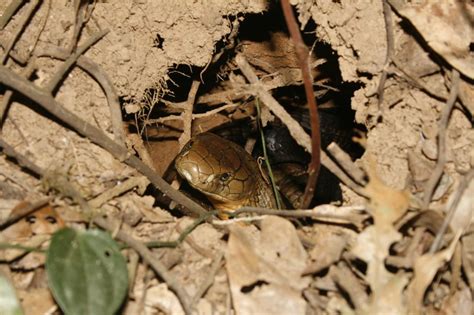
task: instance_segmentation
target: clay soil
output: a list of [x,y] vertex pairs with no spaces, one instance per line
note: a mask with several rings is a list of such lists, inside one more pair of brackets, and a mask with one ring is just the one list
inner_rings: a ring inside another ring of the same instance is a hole
[[[341,197],[301,214],[282,217],[262,212],[228,220],[204,219],[174,248],[150,248],[151,258],[163,267],[164,275],[134,247],[122,250],[129,267],[130,287],[118,314],[357,314],[474,314],[473,297],[474,282],[473,229],[474,101],[474,5],[462,0],[406,2],[397,0],[335,1],[291,0],[310,55],[308,59],[319,106],[335,107],[345,116],[344,128],[351,130],[357,144],[344,161],[340,154],[327,152],[337,167],[350,175],[340,183]],[[246,59],[262,84],[284,107],[293,102],[306,109],[299,63],[278,2],[258,0],[166,1],[162,0],[86,1],[51,0],[26,2],[6,18],[14,0],[0,2],[3,28],[0,32],[0,116],[0,243],[47,249],[50,238],[59,228],[70,227],[81,230],[99,225],[90,224],[95,216],[108,215],[110,233],[121,244],[119,230],[139,242],[176,240],[199,217],[153,182],[152,176],[164,176],[177,189],[178,180],[172,177],[173,159],[192,136],[245,118],[255,122],[255,95],[235,56]],[[0,251],[0,276],[12,284],[25,314],[61,314],[61,310],[47,280],[44,253],[9,249]],[[50,201],[40,209],[10,225],[8,217],[47,197]],[[280,121],[274,111],[261,101],[263,124]],[[150,172],[127,162],[130,155],[138,157]],[[59,114],[61,110],[75,115],[76,126]],[[28,83],[46,96],[42,98],[28,92]],[[51,109],[42,105],[47,98],[56,100]],[[99,132],[118,147],[104,144]]]

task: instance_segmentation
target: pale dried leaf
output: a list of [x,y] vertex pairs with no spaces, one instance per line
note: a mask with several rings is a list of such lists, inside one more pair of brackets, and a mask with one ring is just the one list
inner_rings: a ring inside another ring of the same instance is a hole
[[19,290],[18,293],[25,315],[43,314],[47,314],[51,312],[51,310],[56,310],[57,306],[48,288],[38,288],[34,289],[24,290]]
[[393,227],[393,223],[396,221],[407,211],[409,203],[409,196],[408,192],[395,190],[385,185],[378,177],[375,171],[375,162],[369,157],[369,166],[367,169],[370,181],[364,190],[369,198],[368,208],[374,218],[374,225],[369,227],[359,234],[355,245],[352,251],[356,256],[367,262],[368,266],[367,275],[367,280],[370,285],[374,295],[377,295],[379,291],[390,281],[393,275],[388,272],[385,267],[385,260],[389,253],[390,246],[395,242],[401,239],[401,234]]
[[[469,185],[464,192],[461,198],[451,221],[450,226],[453,231],[464,230],[472,223],[473,219],[474,194],[474,181],[471,181]],[[450,203],[453,202],[453,198],[451,198]]]
[[[307,268],[310,268],[311,272],[317,272],[323,269],[328,267],[334,263],[340,260],[343,251],[346,247],[349,238],[346,234],[334,232],[329,225],[329,227],[323,225],[318,229],[317,233],[313,239],[315,244],[311,249],[309,254],[313,263]],[[332,244],[328,248],[327,244]]]
[[463,6],[460,1],[452,0],[446,0],[442,1],[428,1],[414,2],[414,5],[407,5],[398,12],[408,19],[418,30],[427,42],[429,46],[460,72],[472,79],[474,78],[474,55],[470,50],[470,45],[473,40],[473,34],[472,25],[468,17],[474,9],[473,5],[465,1]]
[[467,286],[464,289],[457,291],[451,296],[447,299],[442,308],[446,315],[472,315],[474,310],[473,303],[473,299],[471,291]]
[[157,308],[168,314],[184,315],[184,311],[179,301],[174,293],[170,291],[165,283],[162,283],[155,286],[148,288],[146,292],[145,307],[149,310],[145,310],[147,314],[156,314],[152,310],[152,308]]
[[296,231],[290,222],[284,219],[270,216],[262,221],[262,231],[255,241],[251,239],[246,230],[251,230],[250,227],[233,226],[231,229],[226,256],[226,264],[234,306],[238,314],[266,313],[271,314],[305,314],[306,303],[302,296],[301,292],[309,283],[309,278],[300,276],[305,267],[307,256],[297,236]]
[[407,291],[410,298],[408,302],[410,313],[417,314],[421,314],[423,303],[423,298],[426,290],[432,281],[437,272],[446,262],[450,260],[454,252],[457,243],[462,233],[458,232],[448,248],[434,254],[426,254],[417,258],[414,264],[414,277],[408,287]]
[[371,296],[367,309],[365,310],[367,314],[377,314],[396,315],[400,315],[407,314],[406,303],[406,299],[403,293],[403,291],[409,279],[407,274],[400,273],[394,276],[387,282],[385,286]]
[[359,234],[357,238],[356,243],[352,250],[352,253],[368,263],[367,276],[367,280],[375,294],[385,286],[390,281],[393,276],[391,273],[386,270],[384,261],[389,254],[389,249],[392,243],[401,240],[401,234],[396,231],[393,227],[387,225],[385,226],[379,226],[375,225],[369,227]]

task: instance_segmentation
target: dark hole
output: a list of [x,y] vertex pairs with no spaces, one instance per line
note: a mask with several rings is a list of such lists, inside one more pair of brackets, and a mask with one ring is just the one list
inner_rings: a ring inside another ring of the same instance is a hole
[[111,255],[111,254],[107,249],[105,252],[104,250],[104,254],[106,257],[110,257]]
[[154,41],[153,47],[160,49],[162,49],[163,48],[163,44],[164,40],[159,34],[157,34]]
[[245,294],[248,293],[252,292],[255,288],[265,285],[268,285],[269,283],[265,281],[261,280],[259,280],[247,286],[243,286],[240,291]]
[[33,224],[37,221],[37,219],[35,215],[31,215],[27,217],[25,218],[27,219],[25,219],[28,223]]
[[46,218],[46,222],[47,221],[52,224],[56,224],[57,223],[57,219],[55,217],[51,216],[47,216]]

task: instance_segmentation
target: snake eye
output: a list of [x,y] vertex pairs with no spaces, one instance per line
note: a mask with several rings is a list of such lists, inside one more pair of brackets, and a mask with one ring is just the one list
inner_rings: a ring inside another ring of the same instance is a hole
[[221,174],[219,178],[221,180],[219,181],[226,182],[230,177],[230,173],[226,172],[228,173],[225,173]]

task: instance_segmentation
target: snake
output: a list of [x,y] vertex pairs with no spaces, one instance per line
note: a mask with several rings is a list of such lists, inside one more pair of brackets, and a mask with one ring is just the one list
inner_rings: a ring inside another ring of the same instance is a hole
[[272,188],[264,179],[257,163],[252,156],[236,143],[209,132],[205,132],[194,136],[183,148],[175,160],[175,167],[180,176],[187,180],[190,186],[204,194],[217,210],[231,212],[244,206],[249,206],[267,208],[276,208],[276,203]]
[[[210,132],[204,132],[193,137],[183,148],[175,160],[175,169],[189,184],[193,188],[203,193],[217,210],[232,211],[245,206],[268,208],[276,208],[276,203],[272,187],[264,177],[263,171],[252,156],[236,143]],[[303,150],[291,137],[287,129],[277,127],[264,130],[270,161],[278,165],[273,171],[279,188],[290,207],[297,208],[301,201],[302,195],[301,187],[305,186],[305,167],[300,168],[307,163],[308,158]],[[338,116],[325,111],[320,111],[320,121],[322,148],[324,149],[330,142],[334,141],[344,148],[350,148],[347,124]],[[337,178],[322,166],[316,189],[317,193],[325,203],[340,198],[338,194],[340,190]],[[306,121],[300,119],[304,126]]]

